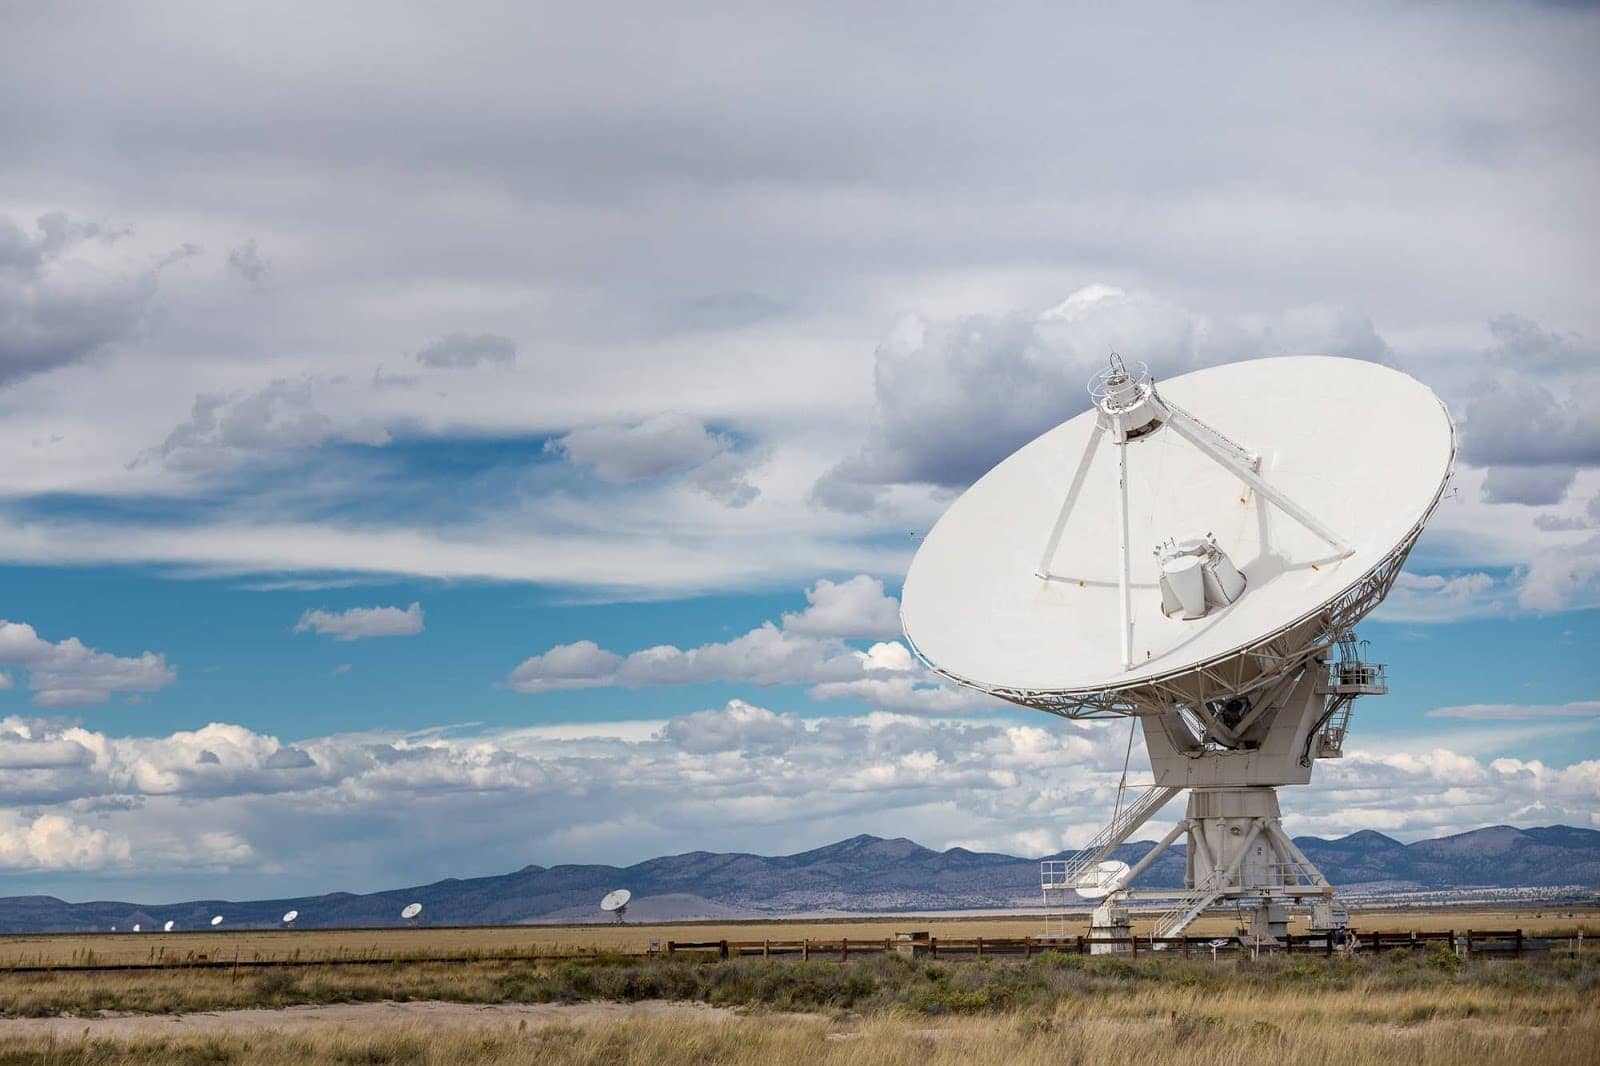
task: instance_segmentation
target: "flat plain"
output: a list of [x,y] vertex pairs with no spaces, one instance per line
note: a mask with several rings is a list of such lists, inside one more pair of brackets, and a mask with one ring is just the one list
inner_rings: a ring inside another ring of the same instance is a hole
[[[909,916],[837,919],[645,924],[531,925],[480,927],[259,930],[210,929],[174,932],[0,935],[0,969],[24,965],[131,964],[187,960],[230,961],[315,960],[368,957],[441,957],[473,953],[574,954],[593,952],[644,953],[655,942],[724,940],[881,940],[903,930],[925,930],[937,938],[1029,937],[1045,929],[1041,916]],[[1600,936],[1600,908],[1550,907],[1373,910],[1354,913],[1352,926],[1365,931],[1522,930],[1529,935]],[[1195,935],[1231,935],[1237,924],[1224,917],[1208,917],[1191,928]],[[1069,920],[1064,933],[1077,936],[1089,931],[1086,917]],[[1148,923],[1135,922],[1135,933],[1148,935]],[[1304,932],[1303,917],[1290,924],[1293,931]],[[1051,923],[1051,933],[1062,931],[1059,923]]]
[[1081,1063],[1358,1064],[1592,1063],[1600,1038],[1600,953],[1591,942],[1579,950],[1563,945],[1527,958],[1463,958],[1438,945],[1366,956],[1090,957],[1049,952],[1024,959],[934,961],[871,953],[846,960],[639,958],[602,954],[555,960],[500,956],[448,963],[425,959],[368,966],[317,965],[240,972],[176,967],[141,971],[0,972],[0,1063],[100,1064],[169,1063],[543,1063],[738,1064],[804,1061],[861,1064]]

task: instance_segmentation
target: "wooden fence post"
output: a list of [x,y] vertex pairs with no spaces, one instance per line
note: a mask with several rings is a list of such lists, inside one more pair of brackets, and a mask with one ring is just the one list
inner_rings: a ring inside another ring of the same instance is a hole
[[1523,954],[1523,931],[1519,927],[1515,932],[1515,953],[1514,957],[1521,958]]
[[770,939],[764,938],[762,950],[762,957],[766,958],[770,957]]
[[1465,932],[1466,954],[1470,960],[1473,950],[1473,931],[1469,929]]
[[1184,958],[1190,958],[1190,937],[1184,934],[1182,942],[1182,953]]
[[809,938],[804,938],[802,942],[802,961],[809,961]]
[[1024,955],[1025,959],[1031,958],[1031,953],[1033,941],[1031,937],[1024,940]]
[[980,961],[983,957],[983,938],[980,936],[976,938],[976,956]]
[[1136,934],[1130,933],[1131,957],[1137,959],[1137,952],[1138,938]]
[[675,951],[675,942],[669,939],[666,943],[666,954],[671,957]]
[[719,941],[719,953],[721,959],[726,960],[730,958],[729,943],[726,939]]
[[1080,955],[1086,954],[1084,938],[1081,934],[1077,936],[1076,941],[1077,953]]
[[930,936],[929,941],[929,955],[930,959],[938,959],[938,939],[934,936]]
[[848,960],[848,938],[846,937],[841,938],[840,957],[841,962]]

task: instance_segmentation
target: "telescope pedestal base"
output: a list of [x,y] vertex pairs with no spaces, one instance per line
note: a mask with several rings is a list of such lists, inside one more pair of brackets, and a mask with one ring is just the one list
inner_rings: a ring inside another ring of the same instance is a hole
[[1155,897],[1172,900],[1171,908],[1157,917],[1152,931],[1158,937],[1180,936],[1198,916],[1215,907],[1230,905],[1251,914],[1250,935],[1264,946],[1280,944],[1287,933],[1287,905],[1312,903],[1315,918],[1332,921],[1343,915],[1329,882],[1282,829],[1275,787],[1254,787],[1194,789],[1190,793],[1186,819],[1129,872],[1130,883],[1143,873],[1181,834],[1187,842],[1186,889],[1173,900],[1173,893],[1125,889],[1107,898],[1107,904],[1120,905],[1131,899]]

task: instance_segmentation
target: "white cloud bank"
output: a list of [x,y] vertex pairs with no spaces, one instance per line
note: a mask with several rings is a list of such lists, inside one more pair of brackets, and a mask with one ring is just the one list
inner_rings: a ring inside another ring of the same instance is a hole
[[344,641],[351,641],[376,637],[413,636],[424,632],[424,615],[420,602],[414,602],[407,607],[383,606],[352,608],[338,613],[319,609],[304,611],[294,628],[295,633],[310,632]]
[[[909,836],[931,847],[961,845],[1037,855],[1084,843],[1112,811],[1127,725],[920,717],[885,713],[825,718],[779,713],[736,699],[723,707],[658,721],[574,724],[492,732],[355,733],[285,742],[223,722],[165,736],[120,739],[60,722],[0,720],[0,746],[9,768],[0,778],[0,863],[14,870],[114,868],[129,876],[156,876],[168,863],[213,869],[256,891],[349,888],[373,888],[468,872],[503,872],[526,862],[628,861],[697,848],[780,853],[863,832]],[[1510,821],[1599,825],[1600,761],[1560,767],[1511,759],[1482,760],[1441,748],[1419,753],[1350,752],[1344,760],[1320,762],[1313,786],[1284,792],[1286,821],[1294,831],[1336,835],[1371,827],[1410,838]]]
[[948,685],[917,663],[903,643],[882,640],[860,650],[846,641],[899,634],[898,600],[886,594],[882,581],[864,574],[839,583],[822,579],[806,590],[807,609],[783,614],[779,623],[769,621],[736,638],[686,649],[662,644],[621,656],[587,639],[557,646],[523,661],[508,675],[508,687],[529,694],[574,689],[738,682],[763,686],[806,685],[813,700],[859,700],[877,709],[911,713],[952,714],[999,707],[1001,702],[981,693]]
[[[116,693],[139,693],[155,691],[173,682],[177,676],[163,655],[147,651],[135,657],[121,657],[85,646],[76,636],[53,643],[40,637],[30,624],[0,620],[0,665],[25,669],[36,706],[57,708],[104,703]],[[13,686],[9,675],[0,674],[0,690]]]

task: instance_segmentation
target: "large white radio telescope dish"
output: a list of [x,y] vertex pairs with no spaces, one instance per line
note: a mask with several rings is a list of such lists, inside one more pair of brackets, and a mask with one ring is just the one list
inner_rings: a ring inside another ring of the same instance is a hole
[[[1274,358],[1214,367],[1160,382],[1116,356],[1090,384],[1091,409],[1036,438],[992,469],[954,502],[929,532],[908,571],[901,595],[907,640],[934,671],[1019,705],[1074,718],[1137,716],[1155,781],[1138,797],[1125,797],[1126,767],[1111,822],[1071,859],[1043,862],[1041,891],[1103,899],[1090,932],[1127,929],[1127,901],[1174,893],[1127,887],[1186,835],[1186,887],[1157,920],[1158,936],[1176,936],[1208,908],[1249,905],[1259,943],[1287,935],[1287,907],[1307,904],[1324,924],[1340,915],[1334,888],[1283,829],[1276,788],[1309,782],[1317,759],[1341,758],[1355,699],[1387,692],[1386,667],[1369,661],[1352,627],[1384,598],[1446,489],[1455,456],[1454,426],[1440,401],[1422,383],[1378,363],[1315,356]],[[1131,868],[1110,859],[1116,848],[1184,790],[1189,791],[1188,814]]]
[[420,914],[422,910],[422,905],[418,902],[414,902],[405,906],[401,912],[401,917],[406,920],[410,921],[416,919]]
[[[1181,412],[1192,412],[1197,428],[1174,418],[1144,438],[1113,447],[1096,408],[1051,429],[997,465],[953,504],[928,533],[906,576],[901,609],[907,636],[933,668],[959,682],[1003,694],[1099,694],[1224,665],[1246,684],[1259,664],[1228,661],[1319,614],[1410,544],[1443,492],[1455,449],[1451,419],[1429,389],[1398,371],[1374,363],[1325,357],[1286,357],[1223,365],[1159,382],[1158,398]],[[1196,619],[1162,611],[1162,545],[1209,535],[1243,575],[1246,587],[1235,600]],[[1122,626],[1119,454],[1126,452],[1129,611],[1126,628]],[[1283,498],[1276,502],[1189,438],[1203,435]],[[1065,522],[1052,544],[1052,532],[1065,510]]]

